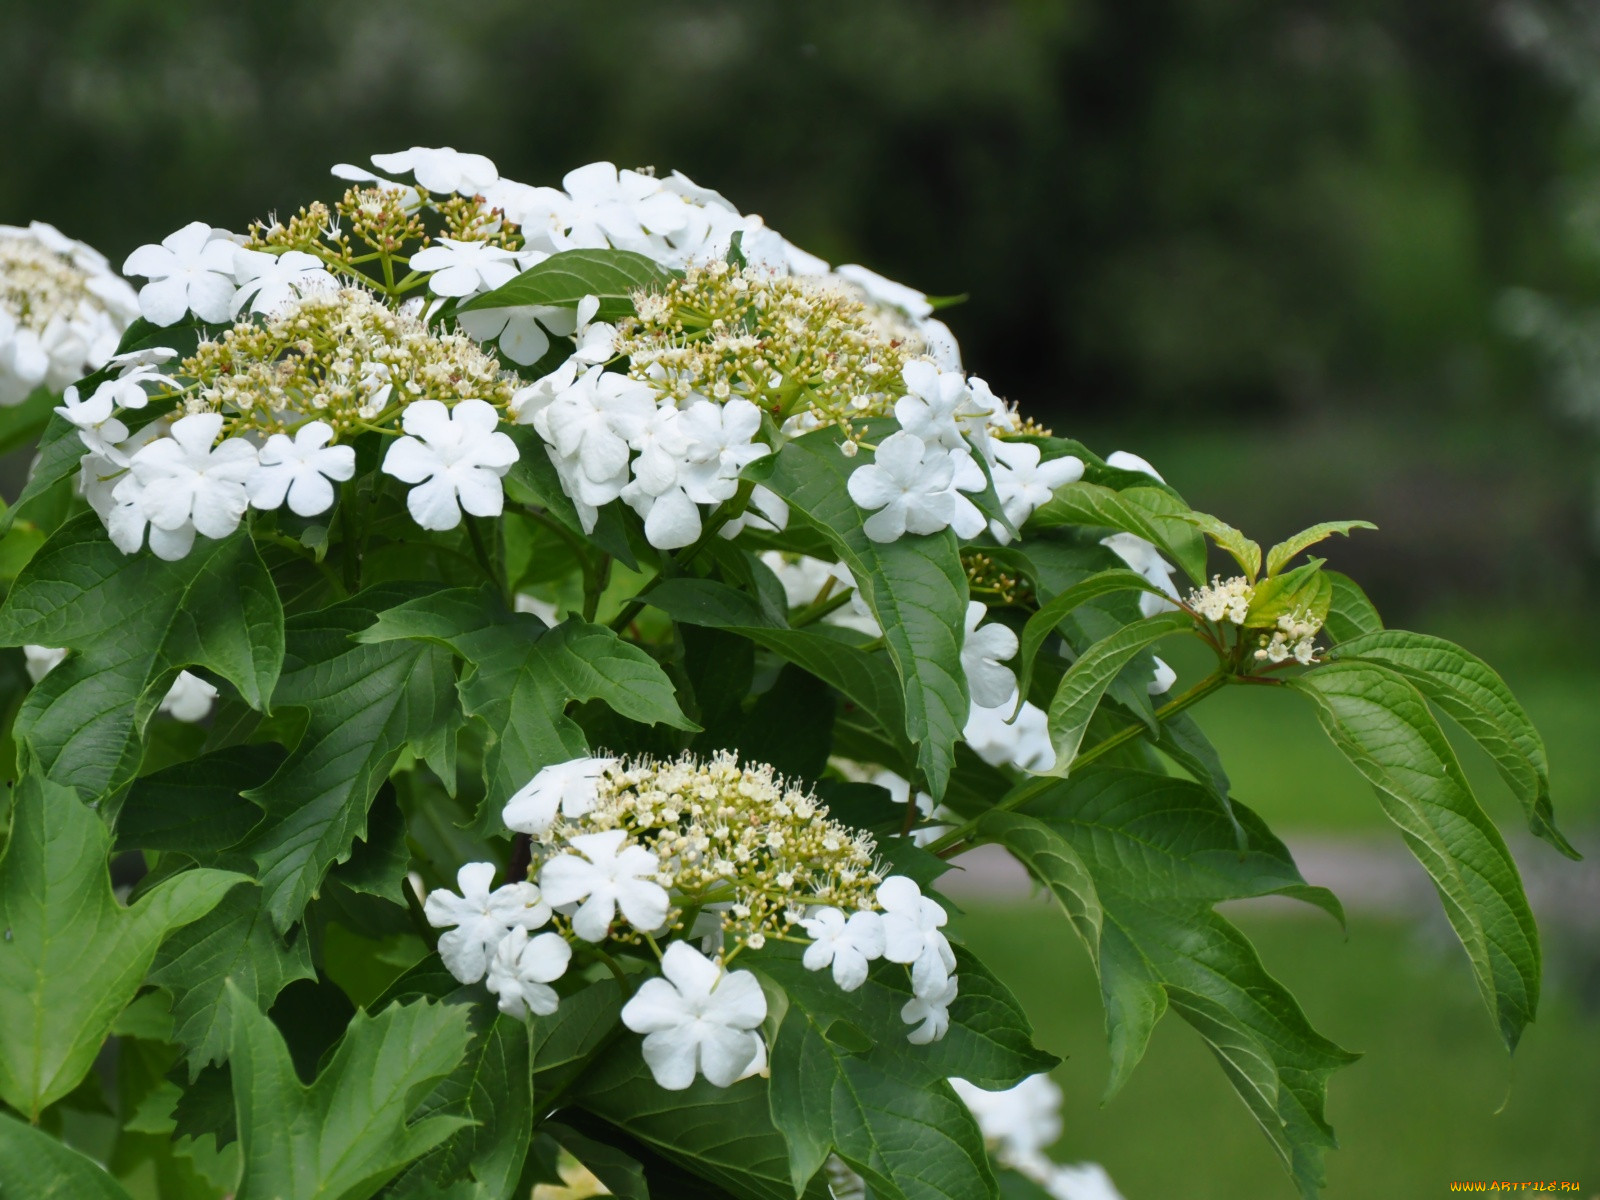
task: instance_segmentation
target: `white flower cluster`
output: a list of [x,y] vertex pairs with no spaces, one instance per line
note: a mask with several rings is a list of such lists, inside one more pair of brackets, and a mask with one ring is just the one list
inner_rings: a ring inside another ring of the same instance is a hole
[[15,406],[40,386],[54,393],[107,363],[125,331],[139,311],[132,288],[110,269],[108,261],[90,246],[66,237],[49,224],[34,222],[25,228],[0,224],[0,406]]
[[1102,1166],[1091,1163],[1065,1165],[1053,1162],[1046,1153],[1062,1132],[1060,1088],[1045,1074],[1031,1076],[1016,1086],[1002,1091],[987,1091],[957,1077],[949,1081],[974,1116],[990,1150],[999,1162],[1032,1180],[1053,1200],[1123,1200]]
[[1237,576],[1224,580],[1215,575],[1210,584],[1191,591],[1188,601],[1189,607],[1209,621],[1216,622],[1226,621],[1242,626],[1248,618],[1250,606],[1255,594],[1255,589],[1244,576]]
[[566,972],[575,943],[604,958],[604,944],[659,952],[662,976],[644,982],[622,1011],[625,1025],[644,1036],[643,1053],[658,1083],[669,1089],[687,1088],[698,1072],[720,1087],[765,1067],[765,1048],[758,1031],[767,1011],[761,988],[751,973],[727,969],[736,954],[778,940],[804,944],[804,966],[828,971],[844,992],[859,989],[878,958],[909,967],[913,997],[901,1009],[913,1044],[942,1038],[957,991],[954,954],[943,932],[946,911],[907,877],[882,875],[871,836],[832,822],[816,797],[786,784],[766,767],[740,767],[733,755],[720,754],[703,763],[687,758],[667,763],[589,757],[547,767],[506,803],[504,821],[533,841],[530,878],[491,890],[492,864],[469,864],[458,874],[459,895],[440,888],[427,897],[424,914],[435,927],[448,927],[438,947],[446,967],[465,983],[483,980],[508,1014],[551,1013],[559,1001],[550,985]]
[[1276,664],[1292,659],[1302,665],[1309,665],[1318,660],[1315,638],[1322,628],[1322,622],[1304,609],[1278,617],[1276,629],[1269,638],[1264,634],[1254,656],[1259,661],[1266,661]]
[[[219,693],[215,687],[188,671],[181,671],[172,684],[158,707],[158,712],[188,723],[199,722],[207,717]],[[24,646],[25,668],[32,682],[36,684],[67,657],[68,650],[29,644]]]

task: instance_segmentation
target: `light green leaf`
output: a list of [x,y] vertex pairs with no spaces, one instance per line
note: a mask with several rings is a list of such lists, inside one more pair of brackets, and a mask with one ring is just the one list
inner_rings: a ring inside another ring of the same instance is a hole
[[1533,723],[1498,673],[1481,659],[1453,643],[1427,635],[1396,630],[1375,632],[1341,643],[1331,658],[1377,662],[1406,677],[1475,739],[1492,758],[1505,781],[1525,807],[1531,831],[1574,860],[1582,858],[1555,826],[1545,745]]
[[285,670],[273,701],[279,708],[305,708],[309,719],[297,746],[272,778],[247,794],[267,812],[262,823],[239,849],[257,862],[267,909],[280,932],[295,923],[332,865],[349,858],[355,839],[366,834],[368,808],[405,747],[420,748],[455,713],[454,672],[449,655],[434,645],[412,642],[361,644],[351,638],[374,622],[378,613],[416,593],[385,586],[290,622]]
[[284,652],[282,612],[273,582],[245,532],[217,541],[201,538],[183,561],[167,563],[146,552],[126,555],[112,545],[94,514],[84,514],[63,527],[29,562],[0,609],[0,644],[66,647],[76,651],[31,691],[16,719],[16,735],[53,782],[75,788],[90,804],[106,800],[133,779],[139,767],[144,730],[180,668],[203,665],[233,683],[249,705],[263,711],[277,681]]
[[46,1133],[0,1112],[0,1193],[8,1200],[131,1200],[128,1192],[97,1163]]
[[598,320],[613,321],[633,314],[632,294],[642,289],[660,290],[673,276],[647,256],[632,251],[609,249],[579,249],[555,253],[507,283],[460,305],[461,311],[526,306],[572,306],[591,294],[600,300]]
[[863,597],[884,631],[886,645],[903,687],[906,737],[918,747],[918,765],[935,800],[943,795],[953,763],[954,749],[969,714],[969,695],[960,656],[968,591],[955,535],[948,530],[928,536],[907,536],[888,544],[870,540],[861,526],[866,513],[851,500],[846,489],[849,476],[861,462],[842,456],[834,431],[818,431],[790,441],[777,455],[759,461],[747,472],[785,499],[798,523],[822,534],[853,576]]
[[467,1123],[462,1117],[438,1115],[408,1120],[428,1089],[457,1066],[470,1043],[466,1008],[424,1001],[390,1006],[374,1016],[358,1013],[310,1087],[300,1083],[282,1035],[242,992],[234,991],[230,1067],[245,1169],[237,1200],[366,1200],[409,1161],[424,1154]]
[[1354,638],[1383,628],[1382,619],[1361,588],[1351,579],[1342,573],[1324,570],[1323,575],[1332,583],[1332,593],[1324,626],[1325,632],[1335,645]]
[[1314,559],[1299,568],[1261,581],[1255,588],[1244,627],[1254,629],[1272,629],[1280,618],[1304,612],[1314,622],[1321,622],[1326,616],[1333,594],[1332,582],[1321,569],[1324,560]]
[[1049,710],[1049,729],[1056,756],[1054,766],[1046,774],[1067,776],[1078,753],[1085,732],[1105,692],[1126,664],[1137,654],[1162,638],[1192,627],[1192,618],[1184,612],[1168,612],[1133,622],[1088,648],[1062,677]]
[[31,1118],[72,1090],[88,1072],[115,1019],[139,987],[163,937],[211,910],[229,889],[245,880],[241,875],[210,869],[184,870],[159,884],[127,910],[114,899],[106,866],[112,840],[103,823],[70,790],[29,774],[17,786],[12,828],[0,874],[0,998],[0,1099]]
[[1197,512],[1184,513],[1182,517],[1211,537],[1217,545],[1231,556],[1251,582],[1255,581],[1261,569],[1262,552],[1258,543],[1244,536],[1239,530],[1209,514]]
[[1051,500],[1035,512],[1028,522],[1029,528],[1044,529],[1071,525],[1107,528],[1140,536],[1164,552],[1197,584],[1205,581],[1205,545],[1189,518],[1188,511],[1169,493],[1156,488],[1135,487],[1122,491],[1081,480],[1056,489]]
[[1040,649],[1062,621],[1081,605],[1100,596],[1128,590],[1145,591],[1164,596],[1162,592],[1142,576],[1132,571],[1118,568],[1101,572],[1068,588],[1040,607],[1027,621],[1019,640],[1019,650],[1012,663],[1018,674],[1018,710],[1029,693],[1035,660]]
[[980,839],[1004,846],[1048,892],[1072,924],[1092,956],[1098,957],[1103,914],[1092,876],[1070,843],[1048,825],[1032,817],[1013,812],[997,811],[982,817],[977,830]]
[[1392,669],[1375,663],[1351,661],[1327,664],[1289,682],[1314,702],[1325,731],[1374,788],[1389,818],[1400,828],[1410,849],[1432,878],[1448,916],[1472,962],[1479,989],[1508,1047],[1513,1048],[1536,1012],[1540,980],[1540,950],[1537,930],[1514,862],[1497,829],[1477,801],[1445,735],[1417,687]]
[[1375,524],[1362,520],[1323,522],[1308,528],[1275,545],[1267,553],[1267,575],[1274,576],[1301,552],[1335,534],[1347,535],[1355,529],[1377,530]]
[[260,887],[237,887],[208,915],[178,931],[162,944],[148,979],[173,994],[173,1037],[185,1048],[191,1082],[207,1063],[221,1062],[228,1053],[234,1016],[233,998],[242,994],[250,1006],[266,1011],[281,990],[294,980],[315,978],[308,934],[301,929],[291,941],[279,935],[265,909]]
[[426,643],[447,647],[470,664],[458,687],[466,713],[484,719],[491,739],[485,759],[486,802],[478,820],[482,833],[500,831],[499,814],[505,802],[544,766],[584,755],[588,749],[582,730],[564,711],[569,700],[600,700],[627,719],[691,730],[698,727],[682,713],[670,680],[650,656],[609,629],[574,618],[551,630],[534,615],[509,612],[491,589],[458,589],[434,594],[387,611],[358,639],[374,647]]

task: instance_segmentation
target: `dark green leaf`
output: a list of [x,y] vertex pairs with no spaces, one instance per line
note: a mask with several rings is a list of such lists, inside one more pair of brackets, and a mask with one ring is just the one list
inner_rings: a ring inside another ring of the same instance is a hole
[[1034,818],[1019,813],[1002,811],[989,813],[979,822],[978,833],[981,838],[1004,846],[1048,892],[1072,924],[1092,956],[1098,956],[1103,915],[1093,878],[1069,842],[1049,826]]
[[1143,591],[1164,595],[1142,576],[1130,570],[1112,569],[1094,575],[1060,592],[1031,615],[1025,625],[1019,640],[1019,651],[1012,662],[1018,674],[1019,706],[1028,695],[1033,673],[1033,666],[1040,649],[1065,618],[1082,605],[1099,597],[1122,591]]
[[175,765],[135,780],[119,813],[116,832],[117,850],[175,851],[201,860],[240,843],[263,817],[262,809],[241,794],[265,782],[281,765],[286,755],[279,745],[234,745]]
[[632,295],[638,290],[661,290],[673,276],[646,256],[632,251],[609,249],[579,249],[555,253],[506,284],[461,304],[461,311],[525,306],[574,305],[591,294],[601,301],[597,319],[611,322],[633,313]]

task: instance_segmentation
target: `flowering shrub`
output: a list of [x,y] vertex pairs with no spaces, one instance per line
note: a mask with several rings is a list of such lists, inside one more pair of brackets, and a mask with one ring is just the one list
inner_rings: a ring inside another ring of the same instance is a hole
[[[1306,552],[1364,522],[1320,524],[1268,549],[1187,504],[1141,457],[1094,452],[1035,424],[966,372],[933,300],[854,265],[832,268],[692,182],[591,163],[551,189],[505,181],[482,156],[418,148],[347,167],[343,196],[235,235],[198,221],[128,257],[139,315],[112,347],[133,295],[85,250],[41,229],[0,239],[6,368],[30,386],[60,384],[29,482],[8,514],[0,642],[16,648],[6,712],[18,777],[0,880],[0,1101],[40,1130],[0,1118],[0,1175],[22,1155],[71,1195],[117,1187],[52,1137],[60,1112],[94,1103],[96,1054],[116,1035],[117,1172],[151,1161],[165,1196],[522,1197],[574,1158],[618,1195],[1114,1196],[1099,1168],[1055,1165],[1052,1066],[1007,988],[953,937],[938,882],[955,854],[985,843],[1011,852],[1081,937],[1102,981],[1116,1090],[1169,1007],[1199,1032],[1304,1195],[1321,1185],[1327,1079],[1353,1057],[1319,1035],[1215,903],[1281,894],[1342,914],[1231,789],[1218,757],[1186,710],[1224,686],[1263,686],[1306,698],[1433,877],[1507,1045],[1514,1045],[1538,1002],[1539,943],[1515,867],[1433,715],[1442,709],[1493,756],[1538,834],[1559,848],[1540,738],[1495,672],[1464,649],[1385,627],[1357,585]],[[1200,641],[1214,669],[1185,683],[1152,649],[1174,636]]]

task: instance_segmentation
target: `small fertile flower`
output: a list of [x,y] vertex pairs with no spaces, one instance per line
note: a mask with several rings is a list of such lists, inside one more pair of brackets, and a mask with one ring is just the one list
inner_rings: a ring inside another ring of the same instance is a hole
[[257,449],[243,438],[230,438],[216,444],[224,419],[220,413],[204,412],[181,418],[173,424],[169,436],[149,442],[130,458],[131,471],[141,488],[138,503],[143,517],[160,529],[174,531],[189,525],[209,538],[222,538],[233,532],[248,506],[247,483],[257,469]]
[[453,927],[440,937],[438,949],[445,966],[463,983],[473,983],[483,978],[491,955],[512,929],[533,930],[547,923],[552,911],[536,886],[525,881],[509,883],[491,892],[496,867],[490,862],[477,862],[464,865],[456,874],[460,895],[441,888],[429,892],[423,908],[429,924],[437,928]]
[[613,758],[589,757],[547,766],[539,771],[530,782],[517,791],[504,806],[501,818],[510,830],[531,835],[540,835],[549,830],[559,814],[571,819],[582,817],[592,810],[597,800],[597,780],[617,762]]
[[335,493],[331,481],[346,481],[352,478],[355,470],[355,452],[350,446],[328,446],[333,434],[331,426],[321,421],[313,421],[299,428],[292,439],[284,434],[273,434],[259,453],[259,468],[249,482],[250,503],[260,510],[274,510],[286,502],[291,510],[302,518],[318,515],[332,507]]
[[949,527],[955,514],[954,465],[950,452],[938,447],[929,447],[913,434],[902,431],[890,435],[879,444],[874,462],[855,468],[846,485],[850,498],[863,508],[877,511],[863,523],[866,534],[876,542],[894,542],[906,533],[929,534]]
[[260,251],[236,249],[235,274],[240,286],[233,302],[235,316],[248,307],[254,313],[273,313],[287,303],[313,290],[337,288],[338,282],[318,258],[305,252],[292,250],[276,255]]
[[686,1090],[699,1072],[717,1087],[727,1087],[763,1064],[765,1047],[757,1031],[767,1015],[766,999],[756,978],[747,971],[725,972],[684,941],[668,945],[662,960],[663,978],[647,980],[622,1009],[622,1021],[631,1030],[645,1035],[641,1052],[657,1084],[665,1090]]
[[[1120,532],[1101,539],[1101,544],[1111,550],[1132,570],[1141,575],[1174,601],[1179,595],[1171,578],[1175,568],[1163,558],[1152,543],[1133,534]],[[1161,595],[1145,592],[1140,595],[1139,604],[1142,616],[1148,617],[1176,609],[1176,605]]]
[[1206,619],[1215,622],[1226,620],[1236,625],[1243,625],[1248,618],[1249,608],[1254,596],[1254,588],[1244,576],[1236,576],[1224,581],[1218,576],[1214,576],[1210,585],[1190,591],[1189,606]]
[[203,720],[209,713],[219,693],[214,686],[188,671],[182,671],[174,681],[157,710],[183,722],[194,723]]
[[513,440],[497,430],[499,418],[492,406],[482,400],[466,399],[449,409],[441,401],[421,400],[408,405],[402,415],[402,426],[407,433],[391,446],[384,459],[382,471],[415,486],[407,495],[407,509],[422,528],[443,531],[458,526],[462,510],[479,517],[499,516],[503,508],[502,478],[519,457]]
[[490,961],[485,982],[487,990],[497,996],[500,1010],[519,1019],[530,1013],[548,1015],[556,1011],[560,997],[549,985],[565,973],[571,958],[571,946],[559,934],[547,932],[530,938],[525,927],[513,927],[500,941]]
[[123,265],[123,274],[143,276],[151,280],[138,293],[141,314],[154,325],[172,326],[190,311],[206,322],[221,323],[231,319],[235,294],[234,263],[238,247],[225,233],[197,220],[169,235],[159,244],[147,244],[133,251]]
[[939,995],[956,964],[949,942],[941,930],[948,920],[946,912],[937,902],[923,896],[918,885],[907,876],[890,876],[877,889],[877,900],[883,911],[884,957],[890,961],[911,965],[913,990],[918,997]]
[[834,982],[846,992],[855,990],[866,981],[870,962],[883,956],[884,934],[880,914],[869,911],[856,911],[847,917],[839,908],[823,907],[812,911],[811,915],[798,923],[812,939],[803,956],[803,965],[809,970],[823,970],[831,965]]
[[470,196],[483,192],[498,181],[499,175],[495,164],[483,155],[460,152],[448,147],[412,147],[404,151],[371,155],[371,162],[381,170],[396,173],[411,173],[420,186],[434,193],[457,193]]
[[914,1044],[926,1044],[942,1039],[949,1028],[949,1007],[958,995],[958,979],[952,974],[926,995],[916,994],[902,1007],[901,1017],[906,1024],[919,1026],[907,1034],[907,1040]]
[[967,677],[972,702],[983,707],[994,707],[1004,704],[1015,695],[1017,687],[1016,677],[1011,670],[1001,664],[1017,654],[1019,641],[1015,632],[1003,623],[992,622],[980,628],[980,623],[987,614],[987,607],[979,601],[969,601],[966,614],[966,633],[961,652],[962,668]]
[[572,918],[573,931],[588,942],[602,942],[618,912],[637,929],[648,932],[662,926],[668,909],[668,893],[653,879],[661,869],[657,856],[641,846],[626,843],[627,832],[616,829],[570,837],[569,844],[579,854],[563,854],[545,862],[540,871],[540,885],[547,901],[555,907],[582,902]]
[[[1008,520],[1019,529],[1035,510],[1049,501],[1055,489],[1080,479],[1085,471],[1082,459],[1069,455],[1042,462],[1040,448],[1031,442],[995,440],[991,443],[995,460],[992,469],[996,492]],[[993,522],[990,529],[1002,541],[1009,540],[1009,533],[997,522]]]
[[440,236],[434,243],[412,255],[409,265],[416,271],[433,273],[427,285],[436,296],[463,297],[501,287],[520,273],[515,252],[483,242],[461,240]]

